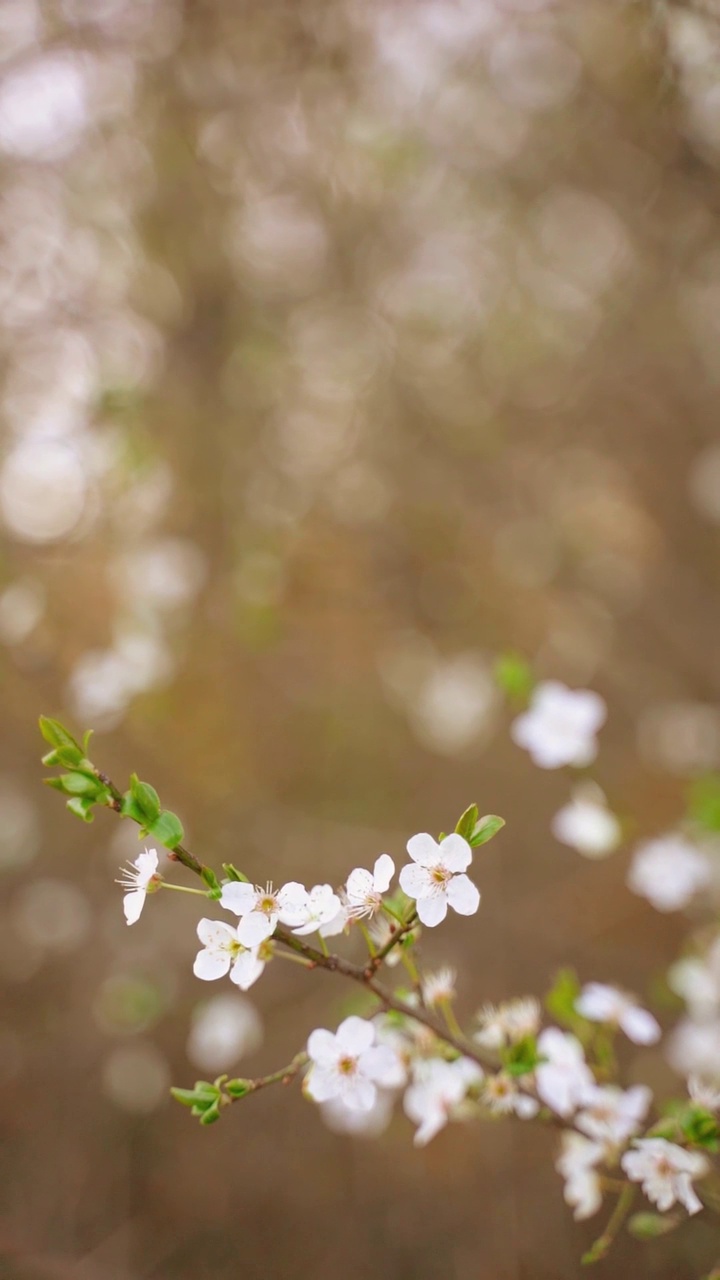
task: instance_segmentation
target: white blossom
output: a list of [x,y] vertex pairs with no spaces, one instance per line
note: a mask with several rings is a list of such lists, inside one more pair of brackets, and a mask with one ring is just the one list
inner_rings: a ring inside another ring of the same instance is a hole
[[322,937],[334,937],[347,930],[351,918],[347,903],[341,893],[337,895],[339,904],[335,915],[329,920],[321,924],[318,931]]
[[301,924],[293,928],[293,932],[298,935],[305,935],[334,925],[341,910],[342,905],[338,896],[328,883],[312,887],[307,896],[307,917]]
[[144,906],[146,895],[159,887],[162,877],[157,873],[158,857],[155,849],[145,849],[133,862],[129,862],[126,867],[122,868],[123,878],[117,882],[121,885],[125,892],[123,903],[124,914],[128,925],[134,924],[139,918]]
[[700,1106],[711,1112],[720,1112],[720,1082],[716,1079],[712,1083],[697,1075],[693,1075],[688,1078],[688,1092],[691,1099]]
[[572,690],[557,681],[545,681],[535,687],[528,710],[515,719],[511,727],[511,735],[515,743],[528,751],[535,764],[542,768],[551,769],[569,765],[580,767],[586,766],[594,760],[597,753],[596,735],[606,719],[606,706],[604,700],[595,692],[588,690]]
[[573,1208],[575,1220],[583,1220],[594,1215],[602,1205],[602,1196],[600,1178],[596,1166],[605,1157],[602,1145],[572,1131],[567,1131],[562,1134],[562,1149],[555,1166],[557,1170],[565,1180],[564,1196],[566,1203]]
[[582,1045],[575,1037],[556,1028],[546,1028],[538,1039],[537,1048],[540,1055],[547,1060],[541,1063],[536,1069],[536,1087],[541,1100],[559,1115],[567,1119],[581,1103],[586,1091],[596,1083],[591,1071],[585,1062]]
[[520,1118],[531,1118],[538,1114],[539,1105],[536,1099],[529,1095],[521,1092],[516,1079],[504,1072],[486,1075],[483,1085],[482,1097],[491,1112],[498,1114],[515,1114]]
[[426,974],[422,979],[421,986],[422,998],[427,1007],[431,1007],[442,1002],[452,1001],[457,993],[455,987],[457,975],[456,970],[450,966],[446,966],[433,973]]
[[622,1158],[621,1163],[623,1170],[632,1181],[641,1183],[644,1194],[663,1212],[667,1211],[677,1202],[682,1203],[690,1215],[702,1210],[702,1203],[693,1188],[692,1181],[705,1175],[709,1170],[709,1163],[702,1153],[691,1152],[662,1138],[635,1139],[635,1150],[627,1152]]
[[668,977],[670,988],[684,999],[692,1017],[701,1021],[709,1020],[720,1011],[720,937],[716,937],[703,955],[689,955],[682,958],[671,967]]
[[350,874],[347,881],[345,893],[349,914],[356,918],[374,915],[380,908],[383,894],[388,890],[395,872],[395,866],[391,856],[382,853],[376,861],[372,872],[362,868],[356,868]]
[[[380,915],[372,920],[369,926],[369,933],[378,950],[382,950],[395,936],[397,929],[392,927],[389,921]],[[396,966],[402,961],[402,942],[389,951],[383,963],[391,968]]]
[[398,1055],[387,1045],[376,1043],[376,1028],[374,1024],[356,1016],[349,1016],[339,1026],[335,1034],[323,1028],[313,1031],[308,1039],[307,1050],[312,1065],[305,1079],[305,1091],[316,1102],[323,1103],[338,1098],[349,1110],[370,1111],[376,1103],[378,1086],[391,1089],[403,1085],[405,1078],[405,1069]]
[[670,834],[640,844],[636,849],[626,882],[632,891],[648,900],[658,911],[667,912],[681,909],[689,903],[698,891],[706,887],[711,881],[711,866],[707,857],[694,845],[679,835]]
[[473,1037],[477,1042],[486,1048],[499,1049],[508,1044],[516,1043],[528,1036],[535,1036],[539,1029],[541,1017],[541,1009],[539,1001],[533,997],[523,997],[496,1006],[486,1005],[479,1013],[480,1028]]
[[423,924],[429,927],[438,925],[445,919],[449,905],[460,915],[472,915],[479,909],[480,893],[464,872],[472,861],[472,850],[466,840],[458,834],[454,833],[444,838],[439,844],[426,832],[412,836],[406,847],[413,862],[403,867],[400,873],[400,886],[409,897],[415,899],[418,917]]
[[649,1108],[652,1098],[652,1092],[647,1086],[641,1085],[634,1086],[625,1091],[618,1087],[593,1085],[582,1095],[582,1108],[575,1117],[574,1123],[579,1130],[595,1141],[610,1146],[622,1146],[639,1130]]
[[231,881],[223,886],[220,904],[242,918],[238,930],[238,938],[243,945],[252,949],[273,934],[278,922],[291,927],[302,926],[308,921],[309,907],[309,896],[305,887],[297,882],[290,882],[277,891],[269,884],[264,888],[244,882]]
[[481,1082],[483,1078],[482,1069],[470,1059],[460,1058],[450,1063],[436,1058],[416,1063],[413,1081],[405,1092],[403,1105],[407,1117],[418,1126],[414,1138],[415,1146],[424,1146],[438,1133],[457,1112],[467,1095],[469,1088]]
[[243,990],[248,990],[261,975],[265,966],[265,957],[262,953],[262,946],[247,948],[239,940],[239,930],[224,922],[203,918],[197,924],[197,934],[204,947],[197,954],[193,967],[194,976],[206,981],[215,980],[229,973],[231,980]]
[[617,818],[600,799],[593,798],[583,789],[577,789],[568,803],[555,814],[551,826],[552,832],[556,839],[574,849],[587,858],[603,858],[616,849],[621,837],[621,827]]
[[588,1020],[618,1026],[635,1044],[646,1045],[656,1043],[661,1034],[661,1029],[653,1015],[641,1008],[633,997],[618,990],[611,986],[593,982],[586,985],[575,1003],[576,1010]]

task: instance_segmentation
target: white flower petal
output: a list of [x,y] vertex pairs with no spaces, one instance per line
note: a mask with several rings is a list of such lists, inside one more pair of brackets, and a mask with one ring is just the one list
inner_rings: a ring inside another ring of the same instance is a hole
[[419,833],[410,838],[406,847],[412,861],[423,867],[432,867],[438,864],[439,858],[439,846],[432,836],[427,833]]
[[305,1091],[315,1102],[324,1102],[336,1097],[340,1094],[342,1077],[336,1072],[317,1066],[313,1066],[307,1076],[305,1082]]
[[354,1056],[362,1054],[373,1045],[375,1038],[375,1029],[373,1024],[359,1017],[352,1015],[344,1020],[337,1028],[336,1037],[337,1046],[343,1053]]
[[339,1053],[335,1035],[326,1029],[321,1028],[313,1031],[308,1038],[307,1047],[307,1052],[312,1061],[323,1067],[331,1067],[338,1061]]
[[221,952],[204,949],[197,953],[193,966],[193,973],[197,978],[207,981],[215,980],[227,974],[230,968],[231,957],[229,952]]
[[364,905],[375,890],[373,877],[369,870],[361,868],[355,868],[348,877],[346,887],[347,898],[351,906],[359,906]]
[[620,1019],[620,1026],[630,1040],[639,1045],[648,1045],[656,1043],[661,1035],[661,1029],[657,1021],[651,1013],[637,1006],[629,1006]]
[[297,882],[289,882],[280,889],[277,895],[277,900],[279,912],[279,917],[282,923],[291,926],[300,926],[306,922],[309,911],[309,896],[304,886]]
[[255,950],[245,950],[238,955],[231,969],[230,978],[241,990],[246,991],[259,979],[265,969],[265,961],[261,960]]
[[135,865],[138,871],[138,879],[146,885],[157,871],[158,865],[158,855],[156,849],[147,849],[141,852],[135,860]]
[[388,889],[395,873],[395,865],[393,859],[387,854],[381,854],[377,859],[374,865],[373,876],[375,890],[380,893],[385,893]]
[[256,947],[273,933],[277,923],[277,916],[273,913],[268,916],[262,912],[252,911],[242,917],[237,929],[237,937],[244,947],[249,948]]
[[345,1106],[354,1111],[370,1111],[374,1105],[377,1097],[377,1090],[375,1084],[370,1080],[365,1078],[360,1074],[346,1076],[340,1076],[341,1082],[340,1095]]
[[426,867],[410,863],[403,867],[400,872],[399,881],[401,887],[408,897],[416,899],[424,898],[437,893],[437,887]]
[[253,910],[257,901],[257,891],[250,883],[233,881],[223,886],[221,896],[219,900],[221,906],[231,911],[237,915],[242,916]]
[[225,948],[237,940],[237,931],[225,922],[202,918],[197,925],[197,936],[204,946],[214,949]]
[[446,887],[446,893],[449,904],[459,915],[471,915],[478,911],[480,900],[480,892],[466,874],[461,874],[453,876]]
[[359,1066],[361,1073],[385,1088],[396,1088],[405,1083],[406,1075],[406,1070],[399,1056],[388,1045],[377,1045],[366,1050],[360,1055]]
[[335,916],[330,920],[320,926],[319,933],[324,937],[331,937],[336,936],[344,930],[348,923],[348,913],[347,909],[343,904],[339,902],[339,907]]
[[125,894],[123,901],[123,909],[126,921],[128,925],[136,923],[140,916],[146,899],[146,893],[144,889],[138,889]]
[[426,927],[435,927],[445,919],[447,912],[447,898],[444,892],[440,892],[431,897],[424,897],[416,899],[416,907],[419,919]]
[[452,833],[444,838],[440,844],[440,860],[443,866],[453,872],[464,872],[472,861],[472,850],[466,839],[457,833]]

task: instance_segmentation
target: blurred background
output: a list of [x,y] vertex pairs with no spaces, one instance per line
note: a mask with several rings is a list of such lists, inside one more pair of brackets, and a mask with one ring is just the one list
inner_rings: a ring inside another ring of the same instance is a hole
[[[134,768],[184,820],[189,846],[214,865],[232,858],[252,879],[339,881],[386,850],[400,863],[409,834],[450,828],[467,803],[506,816],[507,829],[474,860],[482,911],[425,939],[426,960],[459,966],[461,1017],[488,1001],[547,989],[559,965],[648,992],[682,945],[682,921],[658,914],[624,887],[632,839],[673,823],[690,776],[720,765],[720,441],[717,434],[720,312],[720,4],[617,0],[3,0],[0,4],[0,414],[2,418],[0,612],[3,730],[0,745],[0,1275],[9,1280],[226,1280],[335,1274],[350,1280],[562,1280],[580,1275],[579,1255],[603,1224],[573,1224],[552,1166],[553,1137],[513,1123],[449,1129],[421,1153],[401,1113],[377,1142],[332,1133],[294,1089],[254,1097],[205,1132],[168,1098],[168,1087],[222,1071],[256,1075],[287,1062],[314,1026],[331,1025],[352,1006],[337,980],[274,964],[246,999],[227,982],[207,988],[193,979],[195,900],[158,897],[128,931],[114,879],[138,841],[108,813],[86,828],[41,786],[39,712],[97,729],[93,756],[122,786]],[[611,708],[596,774],[630,839],[611,860],[589,862],[551,837],[550,820],[571,792],[565,773],[540,774],[512,743],[491,667],[506,649],[520,651],[540,674],[599,689]],[[597,1272],[691,1279],[712,1262],[712,1226],[704,1223],[645,1248],[628,1241]],[[674,1088],[659,1049],[632,1050],[626,1077]]]

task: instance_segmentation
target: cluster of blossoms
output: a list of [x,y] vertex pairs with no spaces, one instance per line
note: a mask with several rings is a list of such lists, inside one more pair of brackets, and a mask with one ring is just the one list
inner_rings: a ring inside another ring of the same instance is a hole
[[[454,1013],[457,973],[449,966],[425,973],[420,966],[421,931],[441,925],[450,911],[469,918],[480,909],[480,892],[468,874],[475,854],[504,824],[471,805],[449,835],[416,834],[407,841],[408,859],[398,872],[390,854],[380,854],[371,868],[355,867],[342,885],[253,885],[230,863],[222,881],[182,845],[182,829],[176,817],[161,809],[154,789],[134,778],[124,796],[84,758],[84,750],[55,721],[50,723],[54,748],[45,763],[71,764],[77,772],[54,781],[71,796],[69,807],[106,803],[171,849],[170,857],[200,875],[205,888],[192,890],[168,882],[155,848],[147,848],[122,873],[126,923],[137,924],[147,896],[165,888],[196,892],[228,915],[223,919],[203,916],[196,925],[200,946],[192,970],[204,982],[226,977],[244,991],[256,984],[269,960],[285,957],[310,969],[323,967],[362,986],[375,1004],[345,1018],[335,1030],[317,1027],[286,1069],[255,1080],[198,1081],[194,1089],[172,1091],[205,1125],[215,1121],[225,1105],[270,1084],[301,1077],[303,1093],[337,1131],[376,1136],[390,1123],[397,1102],[415,1128],[414,1145],[423,1147],[449,1123],[504,1116],[551,1125],[560,1131],[556,1168],[564,1181],[564,1198],[579,1221],[598,1214],[608,1194],[620,1193],[610,1224],[586,1259],[600,1257],[628,1211],[632,1191],[638,1186],[661,1216],[678,1206],[692,1216],[714,1198],[712,1154],[720,1147],[718,1064],[720,1060],[720,936],[680,961],[670,973],[670,984],[688,1003],[689,1016],[669,1038],[669,1059],[687,1078],[687,1096],[662,1107],[646,1085],[620,1086],[614,1045],[618,1035],[638,1046],[653,1046],[662,1038],[658,1020],[631,995],[596,981],[581,987],[573,975],[561,974],[543,1006],[533,995],[482,1008],[464,1029]],[[597,694],[548,682],[538,685],[512,726],[512,737],[542,769],[586,768],[595,758],[606,706]],[[686,830],[646,841],[636,849],[628,876],[629,886],[664,912],[687,904],[712,881],[711,859]],[[622,826],[597,785],[585,777],[551,823],[555,837],[589,858],[604,857],[621,843]],[[328,940],[342,937],[363,950],[361,962],[329,951]],[[644,1234],[662,1234],[679,1220],[640,1214]],[[402,966],[405,985],[392,990],[380,983],[381,970]],[[82,776],[95,790],[92,797],[73,780]]]

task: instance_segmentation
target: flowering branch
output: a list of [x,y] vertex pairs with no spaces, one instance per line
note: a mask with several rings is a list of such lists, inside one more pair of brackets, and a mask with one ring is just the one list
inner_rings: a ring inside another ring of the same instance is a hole
[[[380,854],[371,870],[355,867],[341,888],[290,882],[279,888],[254,886],[232,863],[224,863],[222,878],[187,848],[180,819],[162,806],[156,790],[133,774],[125,793],[88,758],[89,733],[80,744],[58,721],[41,718],[41,730],[51,749],[42,762],[68,770],[46,780],[67,797],[67,808],[88,823],[96,807],[106,807],[138,824],[141,832],[202,881],[202,890],[170,883],[160,874],[157,849],[147,847],[123,873],[124,911],[128,925],[137,923],[148,896],[163,887],[199,894],[239,920],[200,918],[196,930],[202,946],[192,967],[197,978],[208,982],[227,975],[242,991],[257,983],[267,963],[280,956],[309,968],[340,974],[376,999],[373,1013],[345,1018],[335,1032],[319,1027],[286,1067],[256,1079],[220,1077],[171,1092],[204,1126],[217,1122],[224,1107],[256,1091],[301,1077],[304,1095],[354,1131],[404,1090],[403,1107],[416,1126],[415,1145],[424,1145],[447,1123],[496,1115],[550,1123],[561,1131],[561,1151],[555,1166],[565,1179],[565,1198],[579,1220],[596,1214],[607,1192],[619,1195],[606,1229],[582,1258],[588,1264],[604,1258],[624,1224],[638,1239],[663,1234],[678,1225],[679,1215],[667,1213],[676,1203],[692,1214],[715,1201],[710,1155],[720,1147],[720,1092],[691,1083],[689,1100],[674,1101],[658,1111],[647,1129],[653,1095],[645,1085],[620,1088],[613,1040],[619,1031],[638,1044],[654,1044],[660,1036],[659,1024],[633,997],[601,983],[578,984],[572,973],[560,974],[545,1003],[557,1025],[541,1028],[541,1007],[533,997],[481,1009],[475,1027],[465,1030],[455,1017],[455,971],[421,972],[413,953],[422,928],[437,928],[451,911],[469,917],[479,910],[480,892],[467,874],[475,851],[500,831],[504,820],[469,806],[450,835],[415,834],[406,844],[410,860],[399,872],[399,892],[389,893],[396,866],[389,854]],[[513,736],[543,768],[586,764],[595,754],[595,736],[606,714],[602,700],[585,690],[575,694],[549,681],[513,724]],[[326,939],[351,932],[356,925],[367,951],[360,964],[329,948]],[[383,966],[391,967],[402,958],[411,978],[412,990],[392,989],[377,978]],[[637,1184],[661,1212],[629,1215]]]

